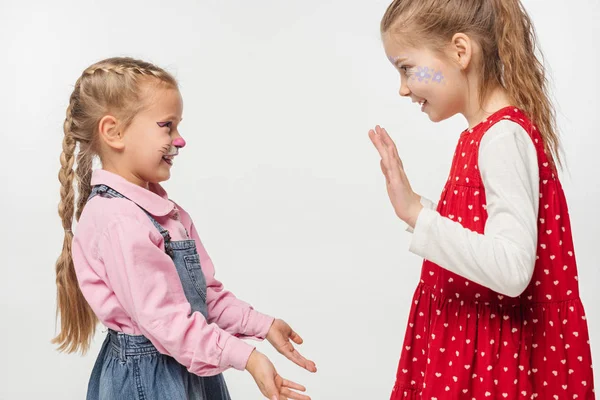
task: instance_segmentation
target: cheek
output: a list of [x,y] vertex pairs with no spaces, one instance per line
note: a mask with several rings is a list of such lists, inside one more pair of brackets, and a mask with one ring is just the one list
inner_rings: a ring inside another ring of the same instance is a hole
[[429,84],[423,81],[419,81],[416,77],[413,76],[408,79],[407,84],[407,85],[411,92],[420,97],[425,97],[429,95],[430,91]]
[[447,79],[444,73],[441,69],[427,66],[417,66],[411,70],[411,74],[408,78],[407,86],[417,94],[425,97],[425,95],[434,93],[447,83]]

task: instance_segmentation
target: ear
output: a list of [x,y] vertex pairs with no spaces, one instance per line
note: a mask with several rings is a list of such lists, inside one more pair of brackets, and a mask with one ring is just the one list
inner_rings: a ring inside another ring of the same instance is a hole
[[99,135],[102,141],[108,146],[116,150],[122,150],[124,147],[123,135],[119,128],[119,125],[117,120],[114,116],[110,115],[105,115],[100,121],[98,126],[99,130]]
[[469,36],[463,33],[456,33],[453,37],[450,46],[450,50],[452,58],[457,61],[461,68],[461,69],[466,70],[469,66],[471,62],[473,56],[474,44]]

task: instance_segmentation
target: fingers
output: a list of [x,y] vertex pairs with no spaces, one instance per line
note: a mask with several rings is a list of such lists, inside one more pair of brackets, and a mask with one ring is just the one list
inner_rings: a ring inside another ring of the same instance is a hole
[[311,400],[309,396],[305,395],[292,391],[288,389],[282,389],[281,391],[281,395],[285,398],[297,400]]
[[371,140],[375,145],[381,157],[381,165],[382,171],[386,177],[387,182],[399,179],[403,173],[403,164],[400,158],[395,144],[385,129],[381,128],[378,124],[375,128],[375,130],[369,130],[369,136]]
[[402,160],[401,159],[398,153],[397,148],[395,144],[385,129],[381,128],[382,132],[381,136],[383,141],[386,145],[388,148],[388,152],[391,153],[393,158],[397,161],[401,168],[403,168]]
[[387,152],[389,159],[393,162],[390,164],[398,164],[402,169],[402,163],[398,153],[397,148],[395,144],[385,129],[380,128],[380,134],[382,142],[385,144]]
[[377,125],[374,130],[369,130],[369,136],[372,142],[375,146],[379,153],[381,158],[384,162],[387,168],[392,168],[394,163],[396,165],[399,158],[394,142],[384,129]]
[[290,389],[298,390],[304,392],[306,391],[306,388],[304,386],[292,381],[285,379],[282,378],[281,385],[282,387],[286,387]]
[[374,130],[370,130],[369,133],[369,137],[376,148],[382,160],[386,161],[388,157],[388,155],[387,148],[380,135]]
[[297,383],[285,379],[281,379],[281,388],[280,393],[283,398],[298,400],[310,400],[310,397],[296,392],[290,389],[292,389],[303,392],[307,391],[305,387]]
[[372,142],[375,146],[379,154],[381,159],[382,171],[385,176],[387,181],[391,180],[390,179],[390,171],[392,167],[390,161],[390,154],[387,147],[383,142],[381,136],[377,134],[375,130],[369,130],[369,136]]
[[289,359],[293,362],[301,367],[302,367],[311,372],[316,372],[316,366],[314,362],[309,360],[304,357],[296,350],[294,350],[290,355]]
[[263,386],[262,390],[264,395],[271,400],[280,400],[279,395],[279,390],[277,389],[277,385],[275,384],[275,380],[269,380],[263,382]]
[[391,147],[394,150],[396,150],[396,148],[395,144],[387,132],[384,128],[380,128],[380,133],[379,133],[382,139],[382,140],[387,147]]
[[316,372],[316,366],[314,362],[308,360],[299,353],[293,346],[289,341],[283,346],[278,349],[280,353],[293,362],[299,366],[306,369],[310,372]]
[[290,335],[290,339],[296,343],[297,344],[301,344],[303,343],[303,339],[294,331],[292,330],[291,334]]

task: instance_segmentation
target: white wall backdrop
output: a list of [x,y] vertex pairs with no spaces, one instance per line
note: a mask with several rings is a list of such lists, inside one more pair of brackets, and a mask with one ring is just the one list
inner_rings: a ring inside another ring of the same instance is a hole
[[[314,376],[296,367],[262,343],[257,346],[271,358],[282,375],[305,384],[314,399],[387,399],[392,387],[411,297],[418,279],[421,260],[407,251],[410,236],[389,205],[377,155],[366,134],[377,123],[386,127],[396,141],[415,190],[435,200],[446,179],[456,139],[466,123],[460,116],[436,125],[407,100],[397,96],[398,77],[384,55],[378,32],[379,22],[389,0],[326,0],[68,1],[0,1],[0,129],[5,150],[2,159],[0,307],[0,399],[82,399],[103,335],[99,329],[92,349],[87,356],[58,354],[50,342],[55,333],[54,263],[62,245],[62,230],[56,209],[59,199],[58,173],[64,115],[74,82],[86,66],[108,56],[128,55],[152,61],[174,73],[180,82],[185,106],[181,131],[189,143],[174,167],[172,180],[165,185],[172,196],[190,212],[217,269],[217,276],[233,292],[259,310],[286,320],[306,339],[301,351],[316,362],[320,371]],[[600,361],[600,329],[598,240],[600,233],[598,161],[600,113],[599,78],[600,3],[596,0],[523,0],[535,23],[550,69],[568,168],[562,175],[572,216],[583,300],[587,309],[594,359]],[[256,400],[262,398],[249,373],[229,370],[226,375],[233,399]]]

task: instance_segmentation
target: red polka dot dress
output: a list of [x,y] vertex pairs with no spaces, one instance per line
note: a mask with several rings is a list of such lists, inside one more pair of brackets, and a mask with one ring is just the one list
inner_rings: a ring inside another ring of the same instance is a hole
[[585,312],[579,296],[577,270],[566,200],[556,172],[545,153],[541,137],[537,129],[520,110],[507,106],[473,128],[461,134],[452,165],[449,179],[442,193],[437,210],[443,216],[458,222],[472,231],[483,233],[487,218],[485,190],[478,168],[479,143],[488,129],[497,122],[508,119],[521,125],[534,142],[539,164],[540,187],[537,256],[533,277],[527,289],[519,297],[511,298],[497,293],[425,260],[422,269],[421,279],[414,295],[395,385],[390,399],[463,399],[474,400],[497,399],[594,399],[591,353]]

